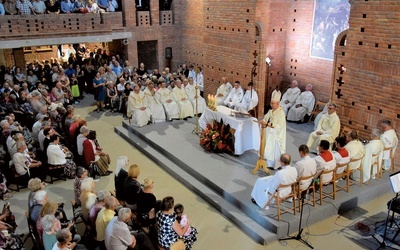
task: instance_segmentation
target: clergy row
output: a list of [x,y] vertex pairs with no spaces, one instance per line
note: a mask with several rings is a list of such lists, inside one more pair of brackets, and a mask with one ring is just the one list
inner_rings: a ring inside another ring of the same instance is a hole
[[222,77],[222,83],[217,90],[216,97],[216,105],[222,105],[241,112],[247,112],[251,110],[258,105],[258,96],[256,92],[253,88],[253,83],[250,82],[246,87],[246,91],[242,88],[239,81],[235,81],[233,87],[228,81],[226,77]]
[[305,116],[307,115],[309,116],[314,108],[315,102],[315,97],[311,91],[313,87],[311,84],[306,85],[305,91],[302,93],[298,87],[298,82],[294,79],[291,84],[289,89],[283,94],[280,104],[286,116],[288,121],[303,121]]
[[[318,138],[318,155],[312,158],[309,155],[309,147],[304,144],[299,147],[299,153],[301,158],[293,167],[290,165],[291,157],[286,153],[284,153],[274,160],[279,163],[280,169],[273,175],[257,179],[255,184],[251,193],[252,202],[263,208],[265,206],[267,210],[269,205],[273,203],[272,196],[281,184],[286,185],[299,181],[300,189],[305,190],[311,183],[312,179],[301,180],[301,178],[312,176],[318,177],[322,171],[326,171],[335,170],[335,174],[339,174],[347,170],[347,169],[336,167],[340,164],[347,164],[349,170],[359,169],[359,171],[352,172],[350,177],[354,180],[360,180],[361,183],[375,178],[379,168],[388,169],[392,163],[390,157],[390,153],[394,154],[396,148],[398,144],[398,137],[389,120],[383,120],[381,123],[383,133],[378,129],[373,129],[371,135],[371,139],[365,146],[359,139],[356,131],[349,132],[346,137],[336,137],[334,141],[335,150],[331,151],[332,143],[325,139]],[[280,189],[279,197],[286,197],[291,191],[290,187]],[[325,183],[333,178],[333,171],[328,174],[321,176],[322,183]],[[392,152],[388,151],[384,151],[384,148],[393,148]],[[316,131],[319,136],[323,135],[322,131]],[[358,161],[351,161],[351,159],[362,159]],[[273,128],[269,133],[274,134]],[[323,120],[328,116],[326,115],[321,119]],[[377,160],[378,164],[373,164]],[[383,161],[383,165],[379,164]]]
[[150,80],[146,81],[146,87],[142,92],[139,86],[134,86],[134,91],[129,94],[127,106],[127,116],[132,118],[131,124],[133,125],[141,127],[150,123],[155,123],[164,122],[166,119],[170,121],[174,119],[185,119],[204,112],[206,105],[204,98],[200,96],[200,90],[196,86],[192,77],[183,80],[177,79],[175,88],[171,86],[166,87],[165,79],[161,77],[158,81],[158,88],[156,89],[153,82]]
[[[331,150],[333,145],[337,144],[337,152],[342,153],[342,157],[356,158],[363,157],[363,165],[365,170],[362,177],[364,182],[370,179],[371,159],[372,154],[379,154],[379,163],[383,158],[384,162],[383,168],[388,169],[391,164],[389,151],[383,151],[383,148],[393,148],[392,153],[393,155],[398,143],[398,139],[396,133],[388,119],[381,122],[382,132],[382,136],[379,128],[372,131],[371,141],[365,147],[358,138],[357,133],[354,131],[349,134],[343,143],[337,142],[340,131],[340,119],[336,112],[336,105],[332,103],[327,103],[327,113],[322,113],[314,131],[309,136],[306,144],[311,152],[319,152],[319,148],[321,141],[327,141],[329,144],[329,150]],[[264,157],[267,161],[269,167],[276,169],[280,167],[280,155],[286,152],[286,123],[284,109],[280,104],[280,96],[276,95],[271,101],[271,108],[265,116],[263,121],[267,124],[266,133],[266,140],[264,148]],[[358,167],[354,164],[350,164],[350,170]],[[347,153],[340,149],[341,146],[347,149]],[[355,180],[361,176],[354,176]],[[377,172],[374,170],[373,175]]]

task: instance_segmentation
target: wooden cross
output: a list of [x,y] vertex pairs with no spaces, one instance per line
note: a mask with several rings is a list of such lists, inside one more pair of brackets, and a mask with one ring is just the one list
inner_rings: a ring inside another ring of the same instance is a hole
[[335,91],[335,95],[336,94],[338,99],[340,99],[341,96],[343,96],[343,94],[341,94],[341,89],[337,89],[339,90]]

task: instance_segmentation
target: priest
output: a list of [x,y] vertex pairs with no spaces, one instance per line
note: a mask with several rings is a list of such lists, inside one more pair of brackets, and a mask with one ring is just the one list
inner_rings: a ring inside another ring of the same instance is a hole
[[322,116],[321,120],[320,120],[316,130],[310,134],[308,139],[307,144],[311,152],[317,152],[317,147],[321,140],[327,140],[332,145],[336,138],[339,134],[340,130],[340,120],[336,112],[336,105],[332,103],[328,103],[328,113]]
[[280,167],[280,156],[286,152],[286,125],[285,114],[280,105],[280,96],[276,95],[270,102],[271,108],[268,112],[264,117],[264,122],[266,122],[267,126],[265,130],[265,138],[264,157],[267,161],[268,168],[276,169]]
[[175,101],[172,92],[168,89],[166,87],[165,81],[162,77],[158,80],[160,88],[159,89],[155,95],[156,96],[156,100],[164,106],[164,109],[168,120],[170,121],[173,119],[179,119],[179,109],[178,105]]
[[204,113],[204,112],[206,108],[206,103],[204,99],[200,94],[200,88],[197,88],[197,94],[196,93],[196,90],[193,78],[189,76],[188,83],[185,87],[185,90],[188,97],[188,99],[192,104],[194,112],[195,114],[196,112],[196,95],[197,95],[197,105],[198,105],[197,110],[197,114]]
[[232,85],[228,82],[227,77],[223,77],[222,79],[222,83],[217,90],[216,96],[216,105],[223,105],[223,103],[226,98],[229,94],[232,88]]
[[166,116],[164,110],[163,105],[157,101],[155,97],[156,91],[154,87],[154,83],[150,80],[147,80],[146,83],[147,86],[143,92],[145,95],[148,107],[151,111],[152,115],[151,120],[152,123],[156,123],[165,122],[166,118]]
[[247,85],[246,90],[246,91],[240,103],[237,103],[234,108],[236,110],[242,112],[247,112],[251,110],[258,105],[258,96],[256,91],[254,90],[252,81]]
[[147,106],[147,100],[144,93],[140,91],[140,87],[137,85],[134,86],[134,91],[131,92],[128,98],[128,108],[127,115],[128,117],[132,117],[132,124],[136,126],[141,127],[147,125],[150,121],[151,113],[152,115],[151,111]]
[[190,117],[193,117],[193,107],[191,103],[188,99],[185,89],[182,84],[182,80],[177,79],[176,82],[176,86],[173,90],[172,92],[175,100],[179,107],[179,118],[182,119],[186,119]]
[[295,103],[293,107],[290,108],[288,112],[287,119],[289,121],[301,121],[304,119],[305,115],[311,115],[311,113],[314,108],[315,102],[315,98],[312,92],[311,93],[312,88],[312,84],[308,84],[305,91],[301,93],[299,97],[297,98]]
[[288,111],[295,103],[301,92],[299,88],[298,89],[298,84],[297,80],[293,80],[291,84],[289,89],[287,89],[287,90],[282,97],[280,104],[282,108],[285,113],[286,116],[288,112]]

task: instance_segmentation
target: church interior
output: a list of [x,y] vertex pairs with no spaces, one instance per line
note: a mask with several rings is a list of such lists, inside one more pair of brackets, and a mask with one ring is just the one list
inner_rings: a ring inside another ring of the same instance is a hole
[[[372,129],[379,128],[382,119],[389,119],[397,132],[400,127],[400,76],[398,71],[400,52],[399,4],[394,0],[206,0],[171,0],[167,9],[162,0],[148,0],[148,8],[138,8],[137,1],[121,0],[117,12],[29,15],[0,15],[0,64],[9,67],[17,66],[24,70],[29,63],[58,57],[68,44],[85,44],[92,52],[100,48],[112,55],[118,54],[136,67],[142,62],[150,69],[162,69],[169,67],[173,73],[182,64],[203,68],[204,74],[204,96],[215,93],[224,76],[231,82],[240,81],[243,85],[252,82],[259,98],[255,116],[260,119],[268,112],[272,92],[278,88],[283,94],[293,80],[297,80],[302,91],[311,83],[316,102],[335,102],[342,129],[356,130],[362,138],[368,138]],[[89,122],[91,128],[97,131],[100,142],[112,159],[112,170],[119,155],[127,155],[131,161],[142,166],[141,177],[151,176],[156,182],[155,193],[158,199],[170,194],[184,204],[191,222],[199,230],[198,241],[192,249],[262,249],[269,247],[276,249],[307,249],[305,245],[297,241],[270,241],[264,246],[251,237],[227,216],[200,197],[177,178],[158,166],[155,161],[112,131],[124,121],[124,117],[108,113],[101,114],[91,113],[94,101],[88,96],[76,106],[76,111]],[[375,224],[385,219],[387,210],[386,204],[394,195],[387,188],[379,195],[373,197],[349,211],[331,216],[313,224],[303,218],[304,236],[317,249],[329,248],[329,244],[350,249],[369,249],[379,247],[379,242],[372,237]],[[27,224],[24,216],[29,190],[23,189],[9,199],[18,225],[18,232],[27,234]],[[72,180],[57,182],[46,187],[53,201],[66,203],[66,212],[73,213],[68,201],[73,199]],[[115,188],[112,174],[96,183],[96,190]],[[400,169],[400,153],[394,156],[395,172]],[[304,218],[312,215],[307,205]],[[83,225],[78,225],[78,231],[84,231]],[[31,245],[29,238],[25,245],[30,249]],[[387,177],[380,182],[389,182]]]

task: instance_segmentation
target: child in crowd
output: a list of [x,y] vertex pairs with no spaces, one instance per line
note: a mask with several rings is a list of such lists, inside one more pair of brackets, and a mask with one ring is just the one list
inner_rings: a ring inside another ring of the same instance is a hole
[[[181,227],[182,228],[184,228],[186,225],[188,221],[186,214],[183,214],[184,210],[184,206],[183,205],[178,203],[178,204],[175,205],[174,210],[174,214],[177,220]],[[190,226],[186,232],[185,232],[184,236],[189,236],[191,231],[191,227]]]
[[[197,229],[192,226],[190,226],[184,234],[183,239],[187,250],[191,249],[193,245],[197,240]],[[184,206],[181,204],[176,204],[174,208],[174,214],[177,221],[180,225],[183,229],[187,223],[189,223],[187,216],[184,213]]]

